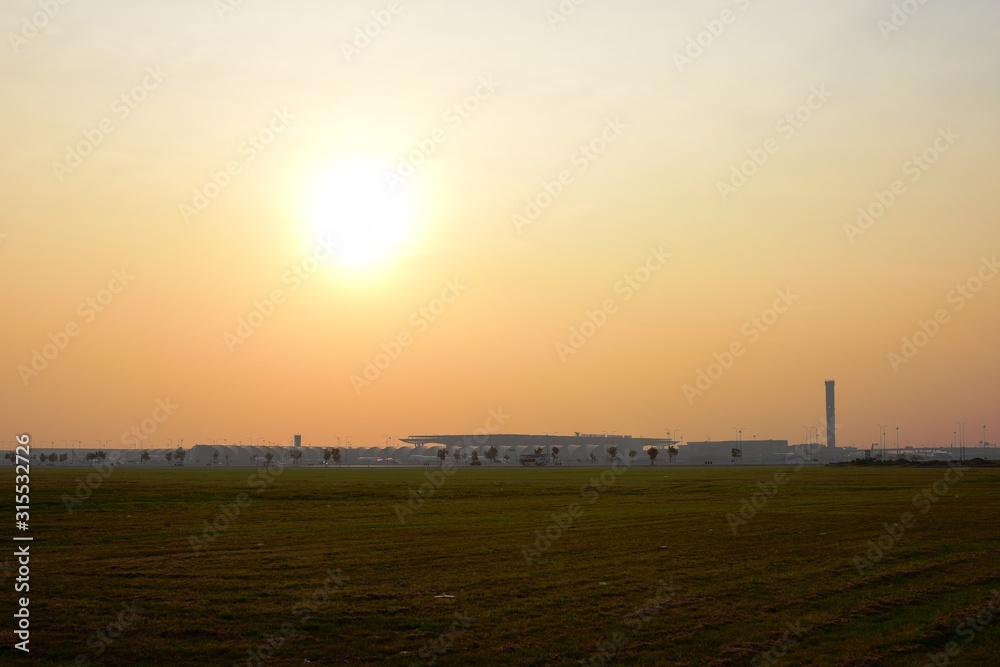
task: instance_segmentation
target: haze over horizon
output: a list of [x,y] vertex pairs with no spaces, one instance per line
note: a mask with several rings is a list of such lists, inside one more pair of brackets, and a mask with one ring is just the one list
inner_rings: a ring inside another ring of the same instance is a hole
[[0,126],[5,209],[0,234],[4,326],[0,383],[6,438],[29,431],[35,442],[117,440],[168,400],[177,406],[147,440],[285,440],[296,432],[315,445],[383,443],[387,434],[464,433],[483,427],[492,409],[508,414],[500,433],[609,432],[655,437],[676,430],[686,439],[774,438],[802,442],[806,426],[824,430],[824,379],[837,380],[838,445],[868,447],[879,425],[900,426],[903,445],[949,444],[957,421],[966,422],[967,444],[997,440],[1000,310],[997,174],[1000,60],[994,39],[1000,6],[987,0],[926,4],[901,20],[891,0],[816,5],[732,0],[672,7],[644,0],[591,1],[562,16],[559,1],[501,3],[376,1],[341,5],[302,0],[273,5],[203,0],[67,3],[32,34],[25,27],[40,5],[18,0],[3,13]]

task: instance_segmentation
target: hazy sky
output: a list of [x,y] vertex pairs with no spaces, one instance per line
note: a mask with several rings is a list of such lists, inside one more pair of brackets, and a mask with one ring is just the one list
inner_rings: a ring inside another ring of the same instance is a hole
[[673,428],[689,439],[745,437],[803,439],[808,426],[823,426],[823,379],[837,379],[840,445],[869,445],[884,423],[912,444],[950,442],[956,419],[968,422],[967,440],[997,439],[1000,303],[997,179],[1000,6],[991,1],[929,2],[910,17],[885,0],[830,3],[732,0],[698,3],[591,0],[564,16],[557,1],[492,3],[445,0],[351,2],[224,0],[50,2],[48,17],[36,2],[12,0],[4,5],[0,76],[3,203],[0,250],[5,322],[0,364],[3,440],[27,430],[38,440],[111,440],[153,415],[163,418],[148,442],[281,439],[301,431],[307,444],[381,443],[386,435],[471,431],[502,407],[505,432],[612,432],[654,436]]

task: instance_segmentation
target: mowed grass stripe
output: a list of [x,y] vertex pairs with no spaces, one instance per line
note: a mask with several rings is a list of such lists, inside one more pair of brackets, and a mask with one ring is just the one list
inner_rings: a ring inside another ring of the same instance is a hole
[[[287,470],[258,496],[246,483],[253,470],[198,469],[146,470],[118,469],[86,502],[67,513],[60,498],[73,490],[80,471],[43,467],[33,475],[33,613],[40,664],[65,664],[87,649],[86,638],[115,618],[121,602],[136,598],[147,611],[100,659],[101,664],[232,664],[280,627],[293,608],[321,584],[327,570],[339,567],[351,579],[309,622],[299,625],[268,664],[409,664],[424,644],[447,632],[459,612],[477,620],[435,664],[579,664],[620,630],[629,639],[614,658],[622,664],[745,664],[780,638],[787,622],[814,627],[786,658],[786,664],[926,664],[925,651],[941,649],[959,622],[997,587],[998,530],[984,508],[999,506],[1000,473],[988,469],[970,471],[862,578],[851,559],[912,506],[912,496],[942,478],[942,469],[762,468],[681,468],[638,464],[617,477],[592,505],[582,493],[600,480],[601,469],[460,469],[401,525],[393,509],[426,482],[432,468],[392,470]],[[254,502],[197,557],[187,541],[242,491]],[[735,536],[725,519],[780,469],[790,480]],[[581,503],[585,513],[529,566],[520,552],[573,503]],[[679,591],[635,634],[624,622],[655,595],[659,580],[675,582]],[[988,664],[999,648],[995,626],[961,649],[964,664]]]

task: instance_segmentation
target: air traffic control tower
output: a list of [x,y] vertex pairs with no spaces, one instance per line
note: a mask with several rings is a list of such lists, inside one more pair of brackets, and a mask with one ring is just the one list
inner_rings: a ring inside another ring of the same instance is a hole
[[826,396],[826,408],[827,448],[832,455],[836,447],[836,428],[835,405],[835,380],[825,380]]

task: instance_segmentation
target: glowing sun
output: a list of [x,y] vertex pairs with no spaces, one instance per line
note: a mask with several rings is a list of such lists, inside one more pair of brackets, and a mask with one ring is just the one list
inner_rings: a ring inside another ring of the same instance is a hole
[[375,160],[356,158],[339,163],[320,174],[311,188],[309,214],[312,220],[314,233],[323,238],[329,237],[336,245],[335,261],[339,264],[355,268],[364,268],[384,263],[398,253],[410,234],[415,212],[410,196],[405,186],[390,186],[386,179],[386,169]]

